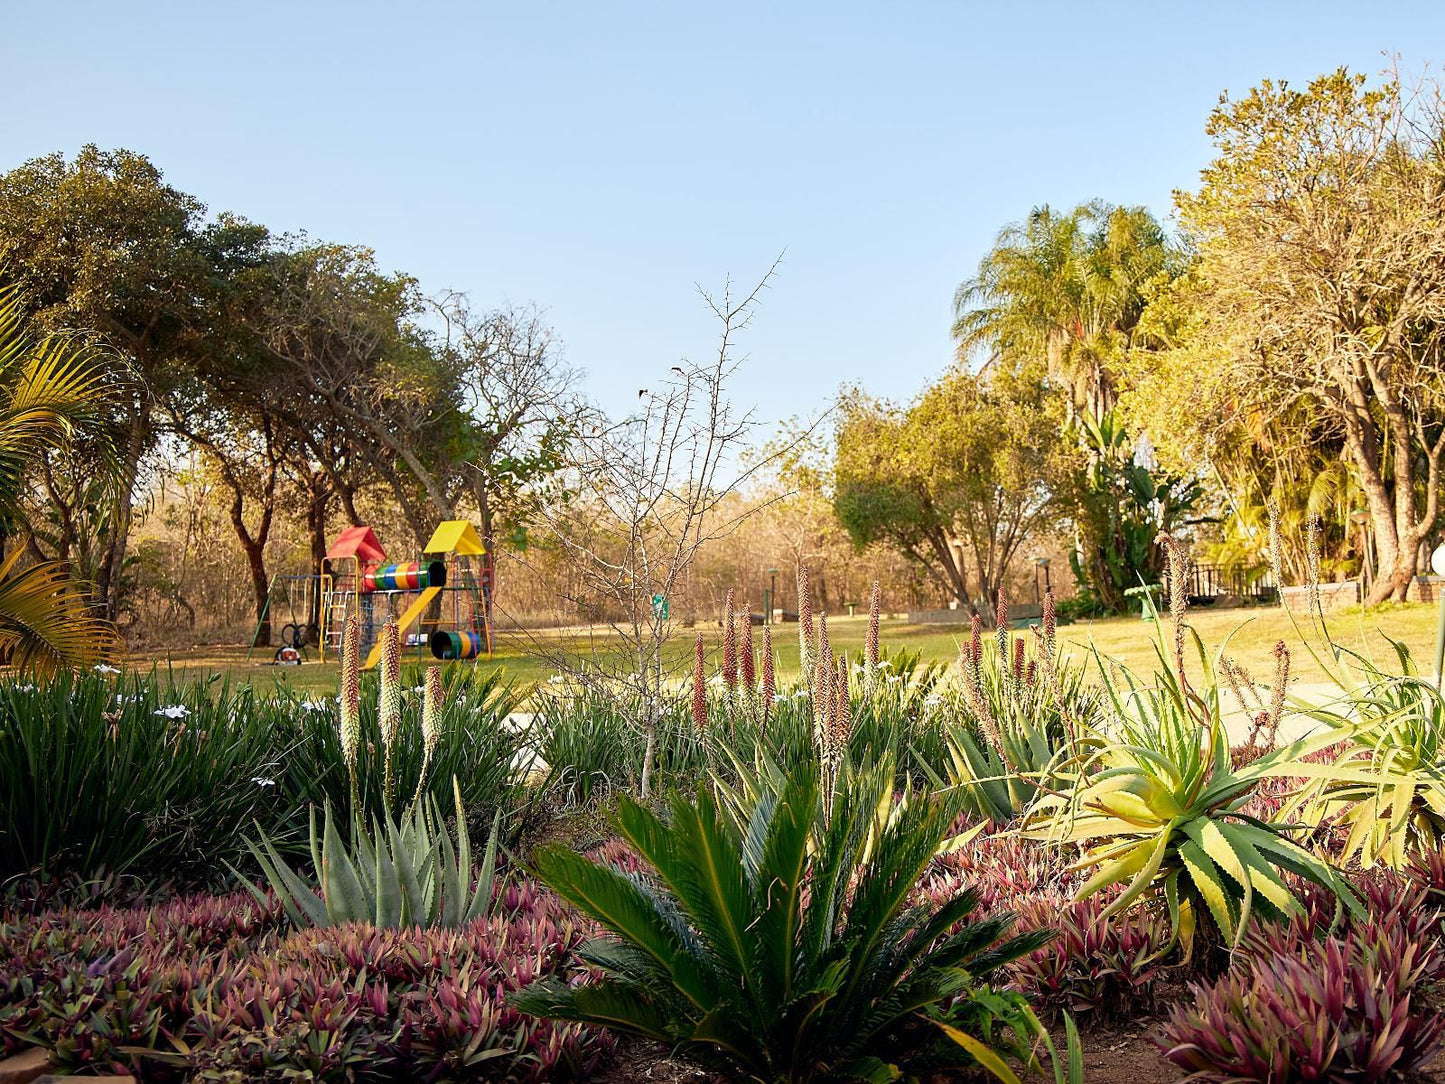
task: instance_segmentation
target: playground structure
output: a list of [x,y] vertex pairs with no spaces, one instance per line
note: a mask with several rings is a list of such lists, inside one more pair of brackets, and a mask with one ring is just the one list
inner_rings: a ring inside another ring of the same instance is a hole
[[485,546],[470,522],[456,520],[440,523],[424,548],[420,561],[387,563],[387,555],[373,531],[365,526],[348,528],[340,534],[327,553],[333,583],[326,595],[323,643],[339,651],[347,618],[356,615],[361,631],[365,670],[376,666],[381,655],[380,628],[390,621],[398,624],[404,645],[425,648],[437,659],[473,658],[492,651],[491,598],[491,561]]
[[[347,620],[354,615],[360,627],[365,670],[376,666],[381,655],[380,629],[387,623],[396,622],[405,645],[443,660],[490,656],[493,648],[491,613],[492,569],[490,553],[471,524],[457,519],[439,524],[417,561],[389,563],[385,549],[370,526],[352,526],[341,532],[326,553],[327,572],[321,575],[277,577],[272,584],[272,598],[283,593],[293,617],[283,628],[276,663],[299,663],[308,644],[318,645],[323,659],[329,647],[339,653]],[[304,624],[295,619],[298,597],[308,617]]]

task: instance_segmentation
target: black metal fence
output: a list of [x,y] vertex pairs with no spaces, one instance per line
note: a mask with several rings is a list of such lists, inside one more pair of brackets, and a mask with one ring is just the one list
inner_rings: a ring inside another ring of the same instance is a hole
[[[1271,601],[1278,595],[1271,570],[1227,569],[1217,565],[1192,562],[1189,570],[1188,595],[1192,604],[1210,604],[1223,597],[1229,597],[1259,601]],[[1167,571],[1162,578],[1163,593],[1166,598],[1169,588]]]

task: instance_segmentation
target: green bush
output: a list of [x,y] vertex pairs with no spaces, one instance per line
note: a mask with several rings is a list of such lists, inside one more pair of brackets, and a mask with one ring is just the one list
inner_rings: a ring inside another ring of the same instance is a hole
[[[1067,662],[1048,646],[1028,645],[1008,657],[1009,644],[1024,645],[1027,641],[1012,638],[1002,629],[995,643],[984,643],[977,633],[957,667],[961,701],[943,726],[948,756],[943,771],[949,784],[959,789],[969,813],[1001,826],[1024,813],[1043,788],[1052,787],[1062,766],[1088,744],[1088,725],[1095,716],[1094,696],[1085,687],[1083,667]],[[934,773],[934,784],[943,783]]]
[[[527,801],[524,779],[533,758],[526,745],[526,736],[507,722],[519,699],[497,671],[486,673],[465,668],[453,668],[438,716],[439,735],[421,791],[445,807],[451,803],[452,779],[457,779],[473,831],[484,832],[499,808],[510,815]],[[339,736],[339,708],[333,697],[309,699],[280,695],[274,705],[284,708],[286,730],[295,735],[285,764],[284,783],[301,813],[297,828],[303,827],[307,806],[351,809],[349,772]],[[421,727],[423,672],[407,668],[403,672],[402,722],[392,751],[397,793],[392,809],[416,796],[425,757],[425,742]],[[383,813],[384,767],[382,734],[378,716],[377,675],[362,675],[360,705],[361,751],[356,768],[362,822]]]
[[113,682],[93,674],[60,676],[42,688],[19,683],[0,686],[0,879],[33,873],[47,878],[71,874],[90,876],[105,872],[204,880],[220,876],[224,862],[244,855],[243,832],[254,819],[282,838],[291,835],[305,806],[287,782],[287,764],[297,740],[292,705],[259,699],[248,689],[224,685],[179,687],[154,674]]
[[[549,690],[538,693],[531,735],[542,761],[547,765],[546,791],[561,797],[565,807],[576,808],[618,792],[636,792],[640,785],[645,744],[642,722],[646,710],[640,701],[625,695],[569,687],[559,691]],[[708,743],[692,722],[690,704],[680,697],[666,703],[658,735],[655,769],[662,788],[690,785],[707,774]]]

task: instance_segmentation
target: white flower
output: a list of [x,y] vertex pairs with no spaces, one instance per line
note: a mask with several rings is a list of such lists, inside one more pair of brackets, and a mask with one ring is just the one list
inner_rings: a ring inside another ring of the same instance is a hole
[[561,684],[565,682],[565,677],[560,674],[554,674],[547,679],[548,684]]
[[32,683],[27,683],[25,684],[15,684],[13,688],[15,692],[24,693],[31,693],[36,691],[36,686]]
[[810,691],[806,689],[797,689],[792,695],[792,699],[807,699],[810,695]]
[[101,674],[116,674],[120,673],[120,669],[115,667],[109,666],[105,664],[98,664],[93,667],[94,672]]
[[275,786],[275,781],[272,779],[260,776],[251,777],[251,782],[256,785],[263,787]]
[[153,714],[157,716],[163,716],[170,719],[176,720],[185,718],[191,714],[191,710],[187,707],[183,705],[171,705],[157,709]]
[[785,703],[789,698],[787,695],[779,693],[775,693],[772,698],[772,703]]
[[886,675],[886,680],[888,684],[896,684],[900,683],[904,680],[901,675]]
[[299,706],[303,711],[312,712],[322,712],[326,711],[328,706],[326,701],[315,701],[307,700],[301,702]]
[[879,669],[887,669],[891,668],[891,660],[885,659],[879,661],[877,665]]

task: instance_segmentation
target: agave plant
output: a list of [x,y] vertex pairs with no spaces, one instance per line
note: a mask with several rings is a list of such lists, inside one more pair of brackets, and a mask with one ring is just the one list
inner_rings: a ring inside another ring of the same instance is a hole
[[[333,926],[360,920],[381,927],[459,927],[488,914],[493,896],[500,815],[498,810],[475,882],[465,814],[458,785],[454,782],[457,841],[455,847],[436,803],[431,799],[412,805],[398,825],[387,810],[369,833],[360,823],[353,823],[349,848],[337,830],[329,802],[324,808],[324,830],[318,838],[314,806],[310,818],[311,855],[321,894],[289,867],[263,832],[259,845],[248,841],[249,849],[297,928]],[[265,892],[244,878],[242,883],[264,904]]]
[[[668,821],[624,798],[617,815],[621,835],[656,872],[633,875],[553,845],[539,850],[535,869],[550,888],[613,934],[583,946],[579,955],[601,973],[597,980],[574,987],[551,980],[532,986],[513,999],[516,1007],[541,1017],[595,1024],[655,1039],[739,1079],[755,1081],[892,1080],[920,1066],[974,1065],[975,1055],[951,1043],[921,1014],[928,1009],[943,1023],[978,1032],[979,993],[998,967],[1045,942],[1045,932],[1005,939],[1014,919],[1007,913],[970,921],[978,897],[970,890],[934,907],[909,905],[914,886],[949,829],[956,807],[945,802],[894,799],[891,773],[854,774],[819,832],[820,793],[816,767],[796,770],[780,794],[763,796],[743,826],[734,822],[704,787],[693,802],[675,797]],[[885,827],[871,847],[872,827],[880,816]]]
[[[1199,923],[1211,924],[1232,943],[1237,943],[1253,913],[1278,919],[1300,913],[1300,905],[1282,873],[1291,872],[1332,892],[1354,914],[1360,907],[1353,890],[1333,867],[1290,838],[1283,827],[1251,817],[1242,810],[1263,780],[1273,777],[1343,777],[1339,768],[1305,759],[1339,739],[1335,734],[1317,735],[1276,749],[1236,768],[1232,763],[1217,682],[1199,691],[1192,687],[1182,664],[1189,631],[1182,621],[1182,601],[1173,605],[1174,644],[1166,644],[1161,626],[1154,679],[1142,683],[1127,669],[1109,667],[1096,652],[1108,715],[1095,730],[1097,748],[1080,756],[1072,787],[1042,796],[1027,820],[1031,836],[1086,847],[1077,867],[1092,872],[1077,894],[1083,899],[1116,884],[1124,887],[1104,914],[1117,914],[1142,899],[1163,900],[1170,916],[1172,934],[1189,948]],[[1203,670],[1214,673],[1196,636],[1192,638]]]

